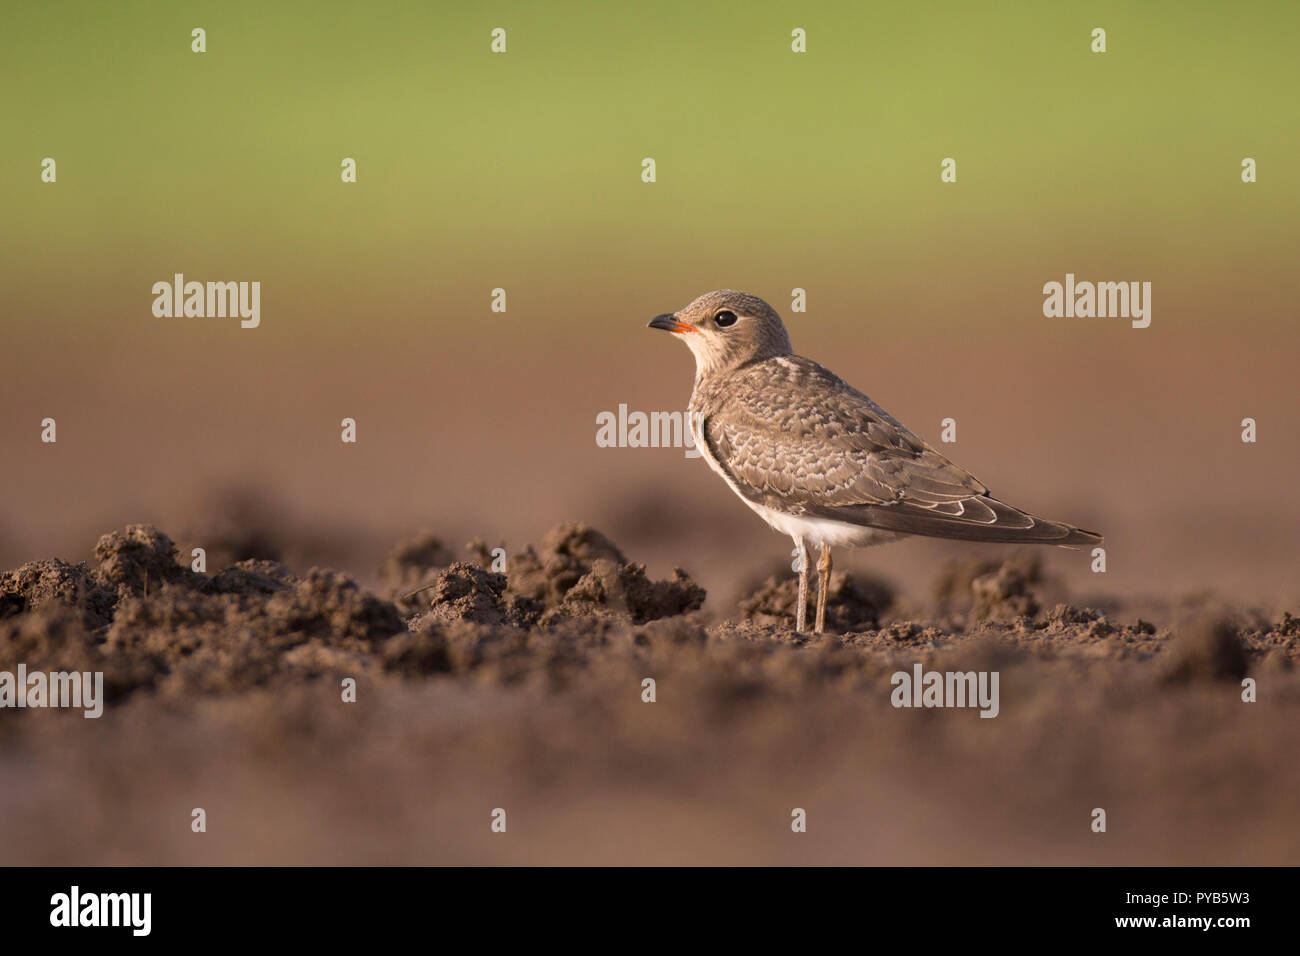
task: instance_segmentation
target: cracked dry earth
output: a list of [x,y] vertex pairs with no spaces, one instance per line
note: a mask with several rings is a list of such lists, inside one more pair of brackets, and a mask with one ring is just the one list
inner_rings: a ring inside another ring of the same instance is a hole
[[[507,558],[478,541],[457,552],[429,533],[399,544],[382,567],[380,594],[335,570],[295,573],[273,561],[246,560],[210,574],[191,571],[165,533],[141,524],[101,537],[88,564],[41,559],[0,575],[0,671],[102,671],[106,704],[99,720],[72,710],[0,709],[0,861],[6,864],[943,863],[1293,864],[1300,856],[1300,678],[1300,620],[1204,598],[1168,602],[1161,627],[1115,599],[1077,607],[1030,553],[952,562],[938,577],[929,603],[908,607],[881,581],[834,574],[825,636],[793,634],[794,575],[769,578],[728,614],[704,611],[705,591],[682,570],[656,581],[601,533],[580,523],[558,526],[539,543]],[[982,720],[975,709],[894,708],[891,677],[920,663],[926,671],[998,671],[999,716]],[[793,808],[807,812],[807,833],[791,832]],[[191,810],[205,809],[207,832],[191,832]],[[1093,808],[1106,809],[1107,832],[1092,832]],[[494,809],[506,810],[507,832],[490,831]],[[356,702],[343,701],[344,679],[355,680]],[[1254,681],[1256,702],[1243,702],[1244,679]]]

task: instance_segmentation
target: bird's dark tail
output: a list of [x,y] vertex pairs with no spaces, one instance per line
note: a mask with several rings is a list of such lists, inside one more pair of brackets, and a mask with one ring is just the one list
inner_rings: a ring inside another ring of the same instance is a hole
[[1104,541],[1101,534],[1076,527],[1067,523],[1041,518],[1015,508],[987,495],[977,495],[929,507],[900,501],[883,505],[864,505],[807,509],[814,515],[900,533],[990,543],[1037,543],[1070,546],[1096,545]]

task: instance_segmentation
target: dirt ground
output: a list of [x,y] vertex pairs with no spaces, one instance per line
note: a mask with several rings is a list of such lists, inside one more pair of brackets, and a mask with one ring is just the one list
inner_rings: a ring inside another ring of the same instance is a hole
[[[798,636],[790,629],[796,582],[786,568],[753,583],[737,603],[703,609],[706,593],[683,569],[657,581],[596,529],[571,522],[504,558],[483,540],[461,547],[424,532],[397,544],[378,571],[292,570],[269,558],[274,544],[254,531],[229,535],[212,549],[211,573],[197,573],[162,531],[140,524],[101,537],[87,563],[40,559],[0,575],[0,669],[103,671],[107,707],[99,720],[69,710],[0,710],[0,862],[7,864],[796,864],[1290,864],[1299,857],[1300,620],[1285,611],[1250,610],[1205,594],[1160,604],[1098,594],[1077,602],[1038,551],[992,551],[948,561],[923,599],[900,595],[886,580],[835,572],[825,636]],[[925,670],[999,673],[999,714],[982,720],[976,709],[894,707],[892,674]],[[206,811],[206,832],[191,831],[193,809]],[[1106,810],[1106,832],[1092,831],[1094,808]],[[1256,702],[1243,702],[1243,678],[1255,681]],[[806,833],[791,829],[796,807],[806,814]],[[356,680],[355,702],[344,701],[344,679]],[[505,810],[505,833],[492,830],[496,810]]]

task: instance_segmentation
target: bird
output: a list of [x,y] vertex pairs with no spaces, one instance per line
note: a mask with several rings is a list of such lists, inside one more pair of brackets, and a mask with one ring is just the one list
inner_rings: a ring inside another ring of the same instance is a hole
[[682,309],[653,317],[647,327],[668,331],[690,347],[697,365],[688,411],[691,435],[699,454],[741,500],[775,530],[792,538],[799,577],[795,631],[805,633],[808,595],[808,545],[819,548],[815,633],[823,633],[832,548],[873,546],[916,535],[978,542],[1035,543],[1070,546],[1100,544],[1103,536],[1060,521],[1047,520],[997,500],[980,480],[946,458],[861,392],[818,363],[794,353],[786,327],[778,313],[760,297],[736,290],[718,290],[699,296]]

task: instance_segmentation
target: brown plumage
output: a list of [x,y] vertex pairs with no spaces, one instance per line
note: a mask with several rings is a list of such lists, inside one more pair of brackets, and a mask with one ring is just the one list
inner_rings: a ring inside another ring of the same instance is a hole
[[818,604],[818,631],[821,626],[830,545],[875,543],[910,534],[978,541],[1084,545],[1100,543],[1101,536],[1065,523],[1040,518],[994,499],[982,482],[943,456],[864,395],[815,362],[793,354],[782,320],[765,302],[749,294],[725,290],[704,295],[677,313],[657,317],[650,325],[671,330],[691,346],[698,364],[690,407],[693,431],[703,456],[737,494],[775,528],[791,535],[800,551],[808,540],[823,546],[825,570]]
[[991,542],[1029,541],[1062,544],[1099,543],[1100,537],[1065,524],[1036,517],[992,498],[986,485],[943,456],[865,396],[813,361],[791,354],[765,359],[703,381],[692,396],[690,410],[702,416],[704,437],[710,450],[746,499],[795,515],[808,515],[897,532]]

